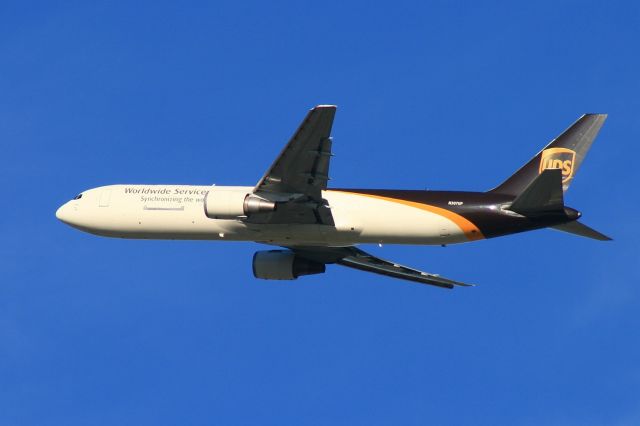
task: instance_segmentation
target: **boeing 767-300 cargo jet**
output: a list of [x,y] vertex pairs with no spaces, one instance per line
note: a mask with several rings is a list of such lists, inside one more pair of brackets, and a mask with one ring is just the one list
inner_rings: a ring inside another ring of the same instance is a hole
[[332,151],[331,129],[336,109],[334,105],[319,105],[311,110],[275,161],[255,186],[113,185],[86,190],[57,210],[56,218],[80,230],[102,236],[139,239],[164,239],[254,241],[283,248],[256,252],[253,258],[253,274],[260,279],[291,280],[303,275],[324,273],[327,264],[336,264],[406,280],[448,288],[468,285],[378,258],[356,247],[359,243],[441,245],[474,241],[548,227],[599,240],[610,239],[576,220],[582,215],[575,209],[565,206],[563,197],[606,118],[604,114],[585,114],[503,183],[488,192],[352,189],[327,188],[329,167]]

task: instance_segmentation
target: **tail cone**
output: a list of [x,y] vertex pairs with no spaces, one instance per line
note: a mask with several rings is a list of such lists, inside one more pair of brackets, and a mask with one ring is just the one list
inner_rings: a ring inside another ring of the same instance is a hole
[[581,212],[569,207],[565,207],[564,210],[566,215],[571,221],[579,219],[582,215]]

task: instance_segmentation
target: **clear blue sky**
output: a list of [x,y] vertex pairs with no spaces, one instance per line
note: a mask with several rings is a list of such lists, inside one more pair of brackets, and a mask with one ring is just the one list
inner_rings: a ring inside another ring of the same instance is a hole
[[[0,222],[0,425],[456,425],[465,424],[640,425],[639,243],[640,10],[637,2],[563,1],[511,2],[281,2],[144,2],[32,2],[0,3],[0,170],[3,206]],[[567,196],[568,204],[583,211],[585,222],[616,239],[608,244],[547,230],[453,247],[364,247],[379,255],[453,278],[480,283],[476,288],[446,291],[330,266],[327,274],[284,283],[255,281],[250,270],[254,243],[154,242],[103,239],[75,231],[54,219],[55,208],[86,188],[115,183],[255,184],[311,106],[321,103],[337,104],[331,185],[347,187],[485,190],[494,187],[584,112],[609,112],[609,118]]]

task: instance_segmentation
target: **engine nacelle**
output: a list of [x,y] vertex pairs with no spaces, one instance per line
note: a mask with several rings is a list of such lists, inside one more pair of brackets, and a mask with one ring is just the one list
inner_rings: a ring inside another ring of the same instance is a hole
[[207,194],[204,199],[204,210],[207,217],[213,219],[236,219],[240,217],[246,217],[252,214],[276,211],[276,203],[272,201],[266,200],[244,190],[225,188],[219,188],[213,187]]
[[253,273],[256,278],[270,280],[293,280],[302,275],[307,275],[324,273],[326,269],[325,264],[304,259],[297,256],[291,250],[272,250],[268,251],[260,251],[255,253],[253,259]]

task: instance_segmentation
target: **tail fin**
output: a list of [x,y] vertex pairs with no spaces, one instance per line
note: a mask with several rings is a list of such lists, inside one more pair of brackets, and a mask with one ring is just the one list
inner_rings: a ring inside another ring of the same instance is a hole
[[559,136],[550,143],[532,159],[504,182],[490,191],[516,196],[520,194],[546,169],[562,169],[562,190],[566,191],[580,166],[604,122],[607,116],[606,114],[585,114]]

